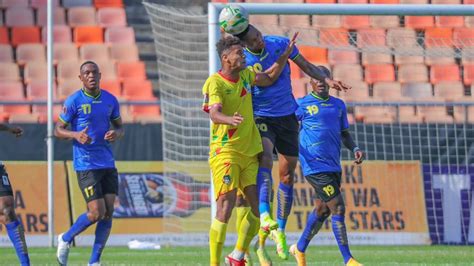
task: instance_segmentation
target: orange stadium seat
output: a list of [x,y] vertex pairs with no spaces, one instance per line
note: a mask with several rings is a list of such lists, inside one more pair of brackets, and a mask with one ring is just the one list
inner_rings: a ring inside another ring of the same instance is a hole
[[339,0],[338,3],[343,4],[366,4],[369,2],[366,0]]
[[82,88],[82,84],[78,77],[71,79],[60,80],[62,81],[58,82],[58,86],[57,95],[59,100],[63,100],[73,93]]
[[463,27],[464,25],[464,17],[460,16],[436,16],[435,19],[435,23],[436,27],[452,27],[450,28]]
[[[27,103],[29,102],[25,101],[25,104],[17,105],[4,105],[0,107],[0,113],[7,113],[9,117],[13,115],[22,114],[30,114],[31,112],[30,107]],[[16,99],[10,99],[13,100],[18,100]]]
[[474,64],[474,47],[466,47],[462,49],[461,54],[461,61],[463,65],[470,64]]
[[8,28],[6,27],[0,27],[0,44],[8,44],[10,42],[9,39]]
[[37,27],[13,27],[11,31],[12,38],[11,41],[12,45],[15,46],[25,43],[40,43],[40,29]]
[[431,98],[433,97],[432,86],[430,83],[422,82],[418,83],[410,83],[402,84],[401,91],[403,97],[416,98]]
[[[133,44],[123,44],[119,43],[117,44],[113,43],[111,44],[110,45],[110,55],[113,60],[120,61],[138,61],[139,59],[139,54],[137,46]],[[299,47],[300,51],[301,53],[301,47]]]
[[405,25],[407,28],[420,29],[425,29],[434,27],[434,17],[432,16],[405,16]]
[[418,46],[417,41],[417,36],[415,30],[406,28],[395,28],[391,29],[387,29],[387,45],[394,48],[404,48],[404,49]]
[[90,26],[79,26],[75,28],[74,29],[74,41],[79,45],[81,45],[85,43],[102,43],[104,42],[103,29],[102,27]]
[[1,1],[0,2],[0,8],[21,7],[28,7],[29,5],[29,0],[3,0]]
[[62,0],[62,5],[66,8],[76,7],[80,6],[84,6],[88,7],[92,6],[92,0]]
[[105,30],[105,42],[110,43],[125,43],[134,44],[135,42],[135,33],[133,28],[131,27],[110,27]]
[[328,52],[328,60],[329,64],[333,65],[342,64],[355,64],[359,63],[359,53],[355,51],[339,50],[333,50],[329,49]]
[[[25,65],[24,75],[24,79],[25,83],[26,84],[30,83],[33,80],[47,80],[47,66],[46,62],[29,62],[29,63]],[[54,77],[54,72],[53,75]]]
[[313,27],[320,28],[340,28],[342,24],[341,23],[341,16],[337,15],[313,15],[312,18],[312,23]]
[[[31,4],[31,8],[32,7],[36,9],[46,8],[48,0],[30,0]],[[52,0],[53,7],[57,7],[60,6],[60,0]]]
[[321,29],[319,33],[320,33],[319,40],[320,44],[325,45],[327,45],[333,47],[338,46],[342,46],[347,47],[349,44],[348,31],[349,30],[340,28],[336,29],[331,29],[327,28],[329,29]]
[[306,0],[306,3],[324,4],[332,4],[338,2],[335,0]]
[[413,106],[400,106],[398,107],[399,111],[399,123],[423,123],[423,117],[421,114],[417,113],[415,113],[415,110]]
[[436,84],[443,81],[460,81],[460,71],[458,65],[454,64],[445,64],[443,65],[432,65],[430,71],[430,79],[431,83]]
[[339,98],[340,98],[347,102],[358,102],[370,100],[369,93],[368,84],[362,81],[354,81],[344,80],[348,85],[352,86],[352,89],[344,92],[340,92],[339,94]]
[[429,4],[429,0],[400,0],[400,4]]
[[34,16],[33,9],[32,9],[28,7],[11,7],[13,8],[8,8],[5,12],[5,25],[11,27],[28,26],[32,26],[35,24],[34,21]]
[[394,123],[396,119],[396,114],[395,107],[385,106],[356,106],[354,109],[354,113],[357,121],[363,121],[364,123],[373,124],[373,123],[378,124],[383,124]]
[[72,61],[59,61],[57,65],[57,79],[59,84],[62,80],[68,80],[75,79],[79,80],[78,77],[80,71],[79,69],[81,64],[82,63],[78,61],[74,61],[70,60]]
[[106,7],[108,8],[102,8],[98,9],[97,14],[97,16],[98,24],[103,27],[109,27],[116,26],[123,27],[127,25],[125,10],[122,8]]
[[13,51],[11,46],[7,44],[0,44],[0,62],[14,62],[13,57]]
[[431,4],[461,4],[461,0],[431,0]]
[[424,62],[424,56],[423,58],[424,51],[422,47],[414,47],[406,48],[400,47],[394,49],[395,51],[395,64],[397,65],[412,64],[423,64]]
[[[2,100],[5,99],[24,99],[23,84],[19,81],[11,80],[7,81],[3,80],[0,79],[0,97]],[[1,68],[1,63],[0,66]]]
[[357,32],[357,47],[361,48],[368,47],[385,47],[386,45],[386,34],[385,29],[377,29],[371,28],[369,29],[358,29]]
[[0,82],[7,81],[19,81],[20,79],[20,73],[18,65],[14,63],[10,63],[6,62],[4,63],[0,63]]
[[105,61],[110,59],[109,50],[109,49],[108,45],[100,43],[101,44],[90,43],[92,44],[83,44],[79,49],[80,58],[82,61],[91,60],[97,61],[100,60]]
[[16,50],[16,58],[17,62],[19,65],[23,65],[29,62],[35,61],[38,62],[46,62],[46,53],[45,46],[42,44],[36,43],[32,43],[30,44],[24,44],[18,45],[17,49]]
[[261,24],[270,25],[278,25],[278,15],[253,15],[249,17],[249,22],[252,24],[257,25]]
[[369,16],[357,16],[353,15],[355,16],[342,16],[341,20],[342,26],[343,28],[350,29],[360,29],[369,28],[370,26]]
[[469,85],[474,84],[474,64],[470,64],[468,65],[464,65],[463,70],[464,75],[463,76],[463,80],[465,85]]
[[453,29],[447,28],[430,28],[425,30],[425,46],[428,47],[450,47],[453,45],[452,30]]
[[303,55],[308,61],[316,63],[327,63],[327,49],[318,47],[301,45],[303,46],[298,46],[299,51],[301,55]]
[[35,124],[39,122],[39,115],[37,114],[28,113],[22,114],[23,113],[17,114],[19,113],[12,113],[14,114],[10,114],[8,121],[10,123],[16,124],[23,123],[31,123]]
[[362,65],[379,64],[393,64],[391,52],[388,48],[385,52],[379,51],[381,52],[375,52],[377,51],[371,52],[363,52],[362,55]]
[[[53,31],[53,39],[54,43],[71,43],[72,41],[72,37],[71,28],[68,27],[70,26],[64,25],[55,25]],[[45,43],[47,42],[47,28],[43,26],[42,31],[42,42]]]
[[[54,25],[66,25],[66,14],[64,8],[58,7],[57,6],[54,10]],[[38,26],[45,27],[47,26],[47,12],[46,7],[42,7],[37,10],[36,23]]]
[[122,90],[121,85],[119,81],[115,79],[113,80],[101,79],[100,84],[101,89],[103,89],[109,92],[118,98],[122,96]]
[[160,107],[157,105],[132,105],[130,108],[131,112],[135,117],[135,121],[142,123],[157,123],[162,122],[162,118],[160,112]]
[[464,97],[464,87],[462,83],[460,82],[443,82],[436,84],[434,87],[434,96],[440,97],[445,99],[448,100],[456,100]]
[[385,29],[392,28],[396,28],[400,26],[400,20],[398,16],[369,16],[370,24],[373,28],[387,28]]
[[[39,79],[41,80],[32,80],[28,83],[26,87],[26,91],[27,99],[30,100],[46,100],[48,96],[47,94],[48,92],[48,87],[47,80],[43,79]],[[57,88],[57,87],[54,81],[53,84],[53,98],[56,98]]]
[[54,45],[54,49],[53,54],[54,64],[56,64],[61,61],[78,61],[79,57],[78,50],[75,44],[71,43],[58,43]]
[[92,26],[97,25],[96,16],[96,12],[95,8],[91,7],[73,7],[69,9],[68,10],[68,22],[69,26],[73,27],[82,26]]
[[279,15],[279,22],[281,26],[290,26],[295,27],[293,26],[300,27],[308,27],[310,24],[310,17],[307,15]]
[[374,4],[399,4],[399,0],[370,0],[369,3]]
[[452,116],[448,115],[447,110],[445,106],[417,106],[418,110],[424,117],[424,121],[427,123],[452,123],[454,122],[454,118]]
[[307,86],[311,87],[310,86],[308,83],[308,79],[306,78],[299,78],[301,79],[292,80],[292,90],[293,96],[297,99],[306,96],[308,92],[307,90]]
[[338,64],[333,67],[333,75],[334,79],[343,81],[351,85],[350,82],[355,81],[362,81],[363,79],[363,72],[362,68],[360,64]]
[[398,65],[398,81],[402,83],[428,82],[429,81],[428,70],[427,66],[423,64],[406,64],[402,65]]
[[291,61],[289,62],[290,68],[290,75],[291,80],[295,80],[299,79],[303,76],[302,71],[293,61]]
[[455,46],[459,48],[468,47],[474,47],[474,28],[457,28],[453,30],[453,41]]
[[114,61],[109,59],[110,60],[93,60],[96,62],[99,67],[100,72],[101,74],[101,78],[106,80],[110,80],[117,79],[117,76],[116,65]]
[[145,80],[146,78],[146,72],[145,65],[144,63],[139,61],[140,62],[118,62],[117,65],[117,72],[118,76],[121,80],[130,79],[134,79]]
[[426,53],[425,64],[429,66],[436,64],[454,64],[455,62],[455,58],[456,54],[452,47],[434,47],[432,48],[428,48],[426,49]]
[[148,80],[127,80],[123,82],[123,90],[122,95],[126,97],[131,100],[136,99],[156,99],[153,95],[152,83]]
[[94,0],[94,6],[97,8],[114,7],[123,7],[123,1],[121,0]]
[[373,97],[376,98],[393,101],[396,101],[402,97],[401,92],[401,84],[398,82],[378,82],[373,84]]
[[394,66],[391,64],[376,64],[372,65],[367,65],[365,68],[365,81],[370,84],[377,82],[395,81],[395,75]]

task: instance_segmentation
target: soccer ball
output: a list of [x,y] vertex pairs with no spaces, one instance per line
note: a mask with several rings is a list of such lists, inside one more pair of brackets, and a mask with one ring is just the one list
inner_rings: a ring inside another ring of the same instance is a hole
[[225,32],[230,34],[235,35],[242,33],[249,25],[248,14],[246,10],[242,7],[238,5],[232,4],[224,7],[220,13],[219,18],[219,22],[220,26]]

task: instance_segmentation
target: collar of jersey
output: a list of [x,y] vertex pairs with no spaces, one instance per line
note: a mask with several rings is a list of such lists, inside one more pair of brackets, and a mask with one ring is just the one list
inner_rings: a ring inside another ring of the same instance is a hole
[[328,101],[330,97],[326,98],[323,98],[319,96],[313,92],[311,92],[311,95],[317,99],[323,101]]
[[250,53],[254,55],[258,55],[259,56],[263,55],[263,54],[265,50],[265,48],[262,49],[260,53],[255,53],[250,50],[246,47],[245,49]]
[[98,99],[101,95],[101,91],[99,88],[99,94],[96,96],[95,97],[87,93],[83,87],[81,90],[85,96],[86,94],[86,96],[94,99]]
[[221,70],[218,71],[219,76],[226,80],[227,81],[234,83],[237,83],[240,79],[240,75],[238,79],[234,80],[222,74]]

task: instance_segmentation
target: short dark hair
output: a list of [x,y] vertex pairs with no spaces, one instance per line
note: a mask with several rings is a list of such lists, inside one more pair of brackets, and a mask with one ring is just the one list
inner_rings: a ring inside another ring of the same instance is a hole
[[97,62],[96,64],[94,61],[87,60],[89,61],[87,61],[83,62],[80,67],[80,71],[82,71],[83,66],[87,65],[88,64],[92,64],[96,66],[98,68]]
[[242,32],[238,34],[233,35],[241,40],[243,40],[249,31],[251,27],[254,27],[250,24],[249,24],[246,29]]
[[224,52],[232,47],[232,46],[237,45],[242,45],[240,39],[234,36],[229,36],[222,38],[217,42],[216,46],[219,57],[220,58],[221,58]]

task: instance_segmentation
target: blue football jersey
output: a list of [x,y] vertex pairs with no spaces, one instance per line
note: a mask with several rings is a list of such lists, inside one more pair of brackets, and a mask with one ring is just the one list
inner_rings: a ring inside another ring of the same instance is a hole
[[299,137],[299,157],[304,176],[326,172],[341,172],[340,158],[341,154],[341,131],[348,130],[349,126],[347,115],[346,107],[343,101],[337,98],[331,96],[327,99],[323,99],[314,94],[313,92],[304,97],[297,100],[298,107],[296,111],[296,116],[301,122]]
[[70,125],[72,131],[80,131],[88,127],[87,133],[93,141],[89,144],[81,144],[73,139],[73,157],[74,167],[76,171],[110,168],[114,168],[115,164],[110,143],[104,139],[105,134],[110,128],[110,124],[111,120],[115,120],[120,118],[119,104],[115,96],[106,91],[101,90],[98,96],[94,97],[88,94],[82,89],[68,97],[64,103],[63,110],[59,117],[61,121]]
[[[253,86],[252,91],[254,114],[258,116],[277,117],[289,115],[294,113],[297,107],[297,105],[292,92],[289,63],[287,63],[276,82],[270,86],[264,87]],[[252,67],[256,73],[265,71],[275,63],[289,45],[289,39],[277,36],[264,36],[265,48],[258,54],[256,54],[247,49],[243,49],[246,57],[246,63],[248,67]],[[293,60],[299,55],[299,51],[296,46],[295,46],[289,58]]]

